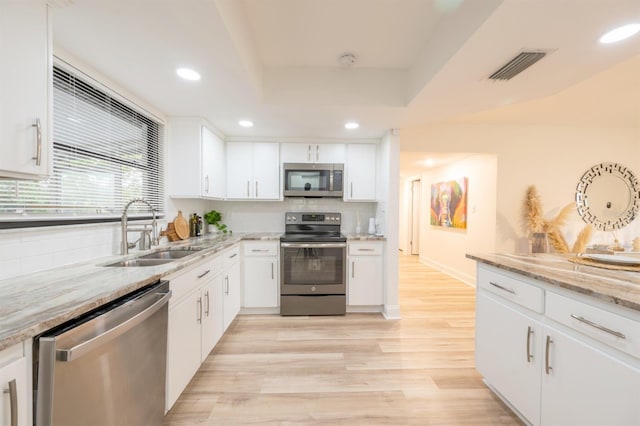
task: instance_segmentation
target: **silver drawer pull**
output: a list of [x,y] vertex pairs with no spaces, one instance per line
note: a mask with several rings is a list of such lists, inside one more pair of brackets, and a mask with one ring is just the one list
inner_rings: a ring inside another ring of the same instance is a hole
[[550,364],[550,346],[553,342],[553,341],[550,336],[546,337],[545,359],[545,372],[548,376],[549,375],[551,370],[553,370],[552,366]]
[[533,356],[531,353],[531,337],[534,333],[534,332],[531,326],[528,326],[527,333],[527,340],[526,349],[527,363],[529,363],[533,360]]
[[498,284],[493,282],[489,282],[489,284],[504,291],[508,292],[512,294],[516,294],[517,293],[513,290],[502,286]]
[[10,426],[18,426],[18,403],[17,386],[16,379],[11,379],[8,383],[9,388],[4,390],[4,394],[9,394],[10,400]]
[[202,278],[211,272],[211,270],[206,270],[205,272],[197,276],[198,279]]
[[583,323],[600,330],[607,333],[611,334],[622,339],[626,339],[626,337],[623,333],[616,331],[610,329],[606,327],[586,319],[584,317],[571,314],[570,316],[575,319]]
[[266,249],[253,249],[250,251],[255,252],[267,252],[270,250]]
[[36,166],[40,166],[42,157],[42,128],[41,123],[39,118],[36,118],[36,123],[31,125],[36,128],[36,156],[31,158],[36,161]]
[[372,248],[359,248],[358,251],[372,252],[376,250]]

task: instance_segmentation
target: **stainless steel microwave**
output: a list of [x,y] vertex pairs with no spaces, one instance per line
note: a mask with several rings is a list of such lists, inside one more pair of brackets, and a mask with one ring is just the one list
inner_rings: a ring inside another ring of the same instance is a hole
[[343,178],[344,164],[322,163],[284,163],[284,183],[283,196],[288,197],[343,197]]

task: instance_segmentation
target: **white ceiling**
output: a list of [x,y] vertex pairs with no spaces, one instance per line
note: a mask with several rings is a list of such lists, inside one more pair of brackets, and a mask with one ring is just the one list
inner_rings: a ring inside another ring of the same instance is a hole
[[[629,108],[638,107],[628,92],[638,91],[640,70],[640,35],[617,45],[603,46],[596,39],[608,29],[632,21],[640,21],[640,0],[109,0],[57,0],[53,12],[54,48],[80,60],[166,115],[204,116],[225,135],[282,138],[379,138],[388,128],[413,128],[440,121],[545,121],[562,121],[564,117],[573,124],[617,125],[622,121],[640,128],[640,121]],[[509,82],[492,83],[486,77],[523,49],[550,49],[554,52]],[[202,73],[202,80],[196,83],[177,80],[175,68],[189,65]],[[625,76],[625,85],[612,81],[615,90],[607,91],[608,83],[596,77],[616,68],[615,75]],[[358,60],[350,69],[341,66],[337,58],[344,52],[353,52]],[[571,112],[598,107],[608,103],[607,114]],[[241,117],[255,121],[255,128],[243,129],[236,124]],[[349,120],[360,121],[360,129],[347,132],[342,125]],[[621,95],[629,102],[618,104],[614,98]],[[559,95],[563,102],[543,101]],[[544,109],[530,103],[540,101]]]

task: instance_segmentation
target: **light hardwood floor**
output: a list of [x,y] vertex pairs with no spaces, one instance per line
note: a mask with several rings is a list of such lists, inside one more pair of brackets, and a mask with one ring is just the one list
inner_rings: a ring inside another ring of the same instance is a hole
[[475,294],[473,288],[419,263],[416,257],[400,256],[400,292],[401,320],[391,321],[374,314],[349,314],[343,317],[314,317],[238,316],[165,419],[165,425],[443,425],[521,425],[520,421],[485,387],[474,367],[474,312]]

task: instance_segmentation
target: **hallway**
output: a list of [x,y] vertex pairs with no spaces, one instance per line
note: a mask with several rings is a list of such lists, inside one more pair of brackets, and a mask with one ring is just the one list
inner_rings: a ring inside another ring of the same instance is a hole
[[292,317],[239,315],[167,416],[164,425],[329,425],[334,424],[367,425],[515,425],[522,424],[484,385],[474,367],[474,288],[419,263],[416,256],[400,256],[400,301],[402,320],[388,321],[376,314],[349,314],[344,317]]

